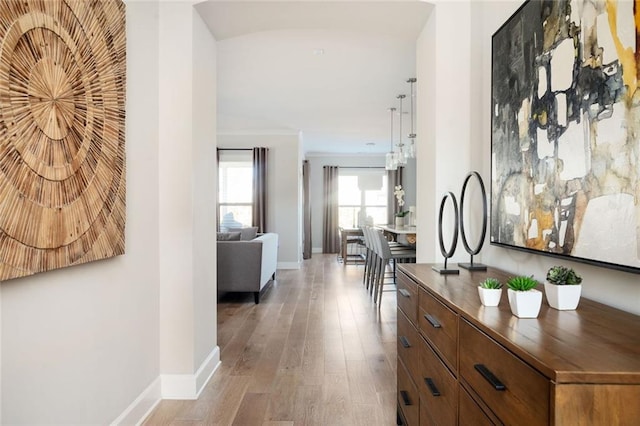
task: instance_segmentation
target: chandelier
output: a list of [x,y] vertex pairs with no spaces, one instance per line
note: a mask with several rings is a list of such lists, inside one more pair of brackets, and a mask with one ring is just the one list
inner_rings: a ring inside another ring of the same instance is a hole
[[406,97],[403,93],[396,96],[399,101],[398,116],[399,114],[399,135],[397,143],[394,144],[393,135],[393,115],[397,108],[390,108],[391,122],[390,142],[391,146],[390,152],[386,154],[385,161],[385,170],[396,170],[398,166],[406,165],[408,158],[415,158],[416,154],[416,146],[415,141],[416,135],[414,126],[415,100],[414,83],[418,80],[415,78],[411,78],[406,81],[411,84],[410,95],[410,121],[411,125],[410,132],[407,136],[406,144],[403,135],[402,123],[403,117],[403,102]]
[[394,150],[393,139],[393,129],[394,113],[397,109],[392,107],[387,110],[390,112],[390,152],[387,153],[385,159],[385,170],[396,170],[398,166],[397,158],[396,153]]

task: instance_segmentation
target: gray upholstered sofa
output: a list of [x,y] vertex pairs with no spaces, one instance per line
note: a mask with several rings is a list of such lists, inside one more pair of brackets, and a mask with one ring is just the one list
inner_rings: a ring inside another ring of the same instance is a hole
[[255,303],[259,303],[261,293],[272,280],[274,280],[277,266],[278,234],[272,233],[264,233],[249,241],[217,241],[217,286],[219,292],[253,292]]

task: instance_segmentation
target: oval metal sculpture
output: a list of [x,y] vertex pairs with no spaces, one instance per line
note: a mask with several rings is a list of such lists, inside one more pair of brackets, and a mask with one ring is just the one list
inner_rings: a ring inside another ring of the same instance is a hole
[[[448,259],[454,255],[457,246],[458,234],[459,212],[455,195],[451,192],[447,192],[443,197],[441,201],[438,220],[438,235],[440,248],[441,252],[444,257],[444,265],[434,265],[431,269],[442,274],[459,274],[459,269],[451,269],[447,267]],[[443,233],[443,221],[444,209],[448,198],[452,200],[455,218],[454,223],[453,236],[451,246],[447,249],[444,244]]]
[[[458,263],[459,267],[469,270],[486,270],[487,268],[485,264],[474,263],[473,256],[479,253],[483,245],[486,233],[487,225],[488,212],[486,192],[483,181],[479,173],[475,171],[471,171],[466,177],[463,184],[460,199],[460,219],[459,224],[462,242],[466,250],[470,255],[470,263]],[[474,249],[469,245],[465,231],[464,218],[464,204],[467,187],[469,182],[472,177],[476,177],[478,181],[481,193],[483,209],[482,212],[482,224],[480,237],[477,245]]]
[[113,256],[124,253],[125,203],[125,98],[126,66],[125,7],[123,1],[50,1],[22,0],[0,3],[0,157],[0,281]]

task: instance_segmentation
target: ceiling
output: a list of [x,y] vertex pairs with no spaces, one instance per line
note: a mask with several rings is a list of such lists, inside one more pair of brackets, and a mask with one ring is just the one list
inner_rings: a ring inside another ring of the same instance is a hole
[[[237,1],[207,1],[196,5],[197,9],[217,41],[218,83],[218,129],[220,133],[301,133],[306,153],[384,153],[390,149],[390,107],[399,107],[398,94],[411,94],[407,78],[415,77],[415,43],[433,6],[419,1],[341,1]],[[403,134],[409,133],[409,117],[405,114],[403,120]],[[394,125],[395,138],[399,134],[397,116]],[[404,102],[405,111],[410,110],[408,97]]]

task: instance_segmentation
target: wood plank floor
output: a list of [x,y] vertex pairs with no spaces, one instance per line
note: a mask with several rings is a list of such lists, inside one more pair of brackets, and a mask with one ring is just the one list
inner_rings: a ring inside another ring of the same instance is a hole
[[335,255],[314,254],[312,259],[305,261],[302,269],[278,271],[276,283],[263,296],[259,305],[254,304],[252,295],[225,295],[218,303],[218,338],[222,363],[197,401],[162,401],[146,421],[144,425],[237,425],[241,426],[354,425],[372,426],[396,425],[396,297],[392,287],[386,287],[380,310],[373,304],[362,283],[362,266],[338,264]]

